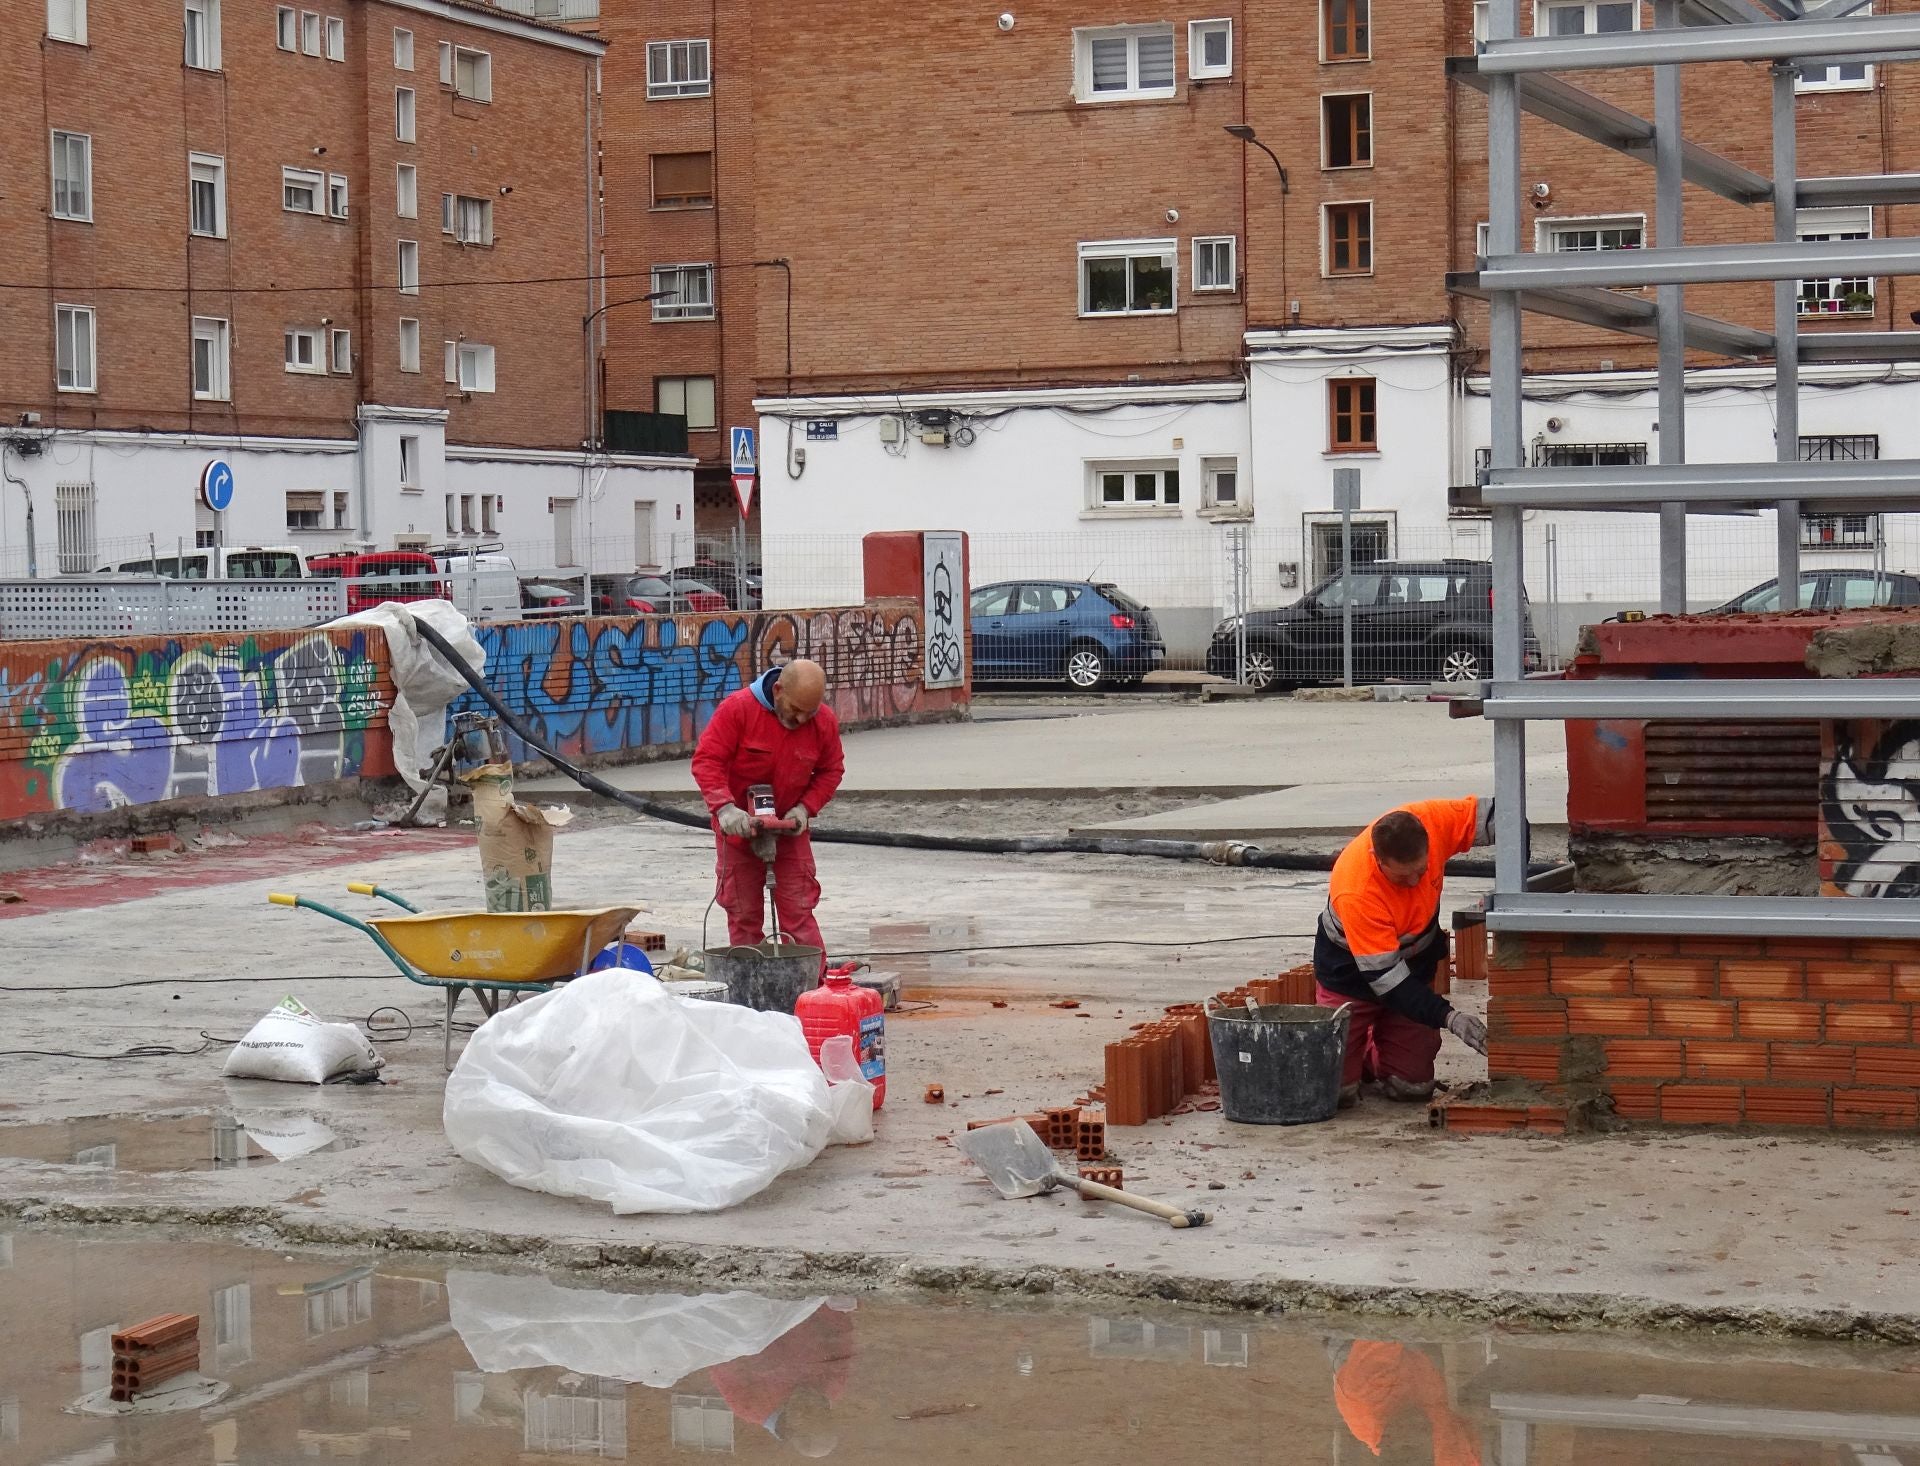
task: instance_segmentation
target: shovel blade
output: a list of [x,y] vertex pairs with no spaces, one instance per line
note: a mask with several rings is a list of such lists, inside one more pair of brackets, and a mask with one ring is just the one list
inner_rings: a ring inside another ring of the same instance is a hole
[[1003,1197],[1011,1199],[1037,1196],[1053,1189],[1058,1182],[1053,1154],[1024,1120],[1017,1120],[969,1131],[955,1138],[956,1145],[979,1166]]

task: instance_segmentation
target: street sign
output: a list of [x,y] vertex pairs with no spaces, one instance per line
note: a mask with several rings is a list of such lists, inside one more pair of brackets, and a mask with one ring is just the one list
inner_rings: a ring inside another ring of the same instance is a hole
[[743,521],[749,516],[756,482],[755,474],[751,472],[743,473],[735,472],[731,478]]
[[1333,471],[1334,506],[1337,512],[1350,515],[1360,509],[1361,472],[1356,468],[1340,468]]
[[806,434],[808,441],[837,441],[838,433],[838,422],[834,420],[808,420]]
[[225,511],[232,504],[234,495],[234,474],[229,464],[218,459],[207,462],[200,477],[199,492],[203,503],[211,510],[217,512]]
[[755,428],[735,426],[731,428],[731,471],[736,476],[743,475],[752,476],[757,466],[756,437]]

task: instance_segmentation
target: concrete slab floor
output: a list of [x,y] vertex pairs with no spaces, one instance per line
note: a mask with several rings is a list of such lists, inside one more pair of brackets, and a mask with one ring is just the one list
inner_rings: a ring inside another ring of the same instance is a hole
[[[452,1156],[441,1133],[437,994],[406,987],[359,935],[312,915],[263,905],[276,887],[343,901],[345,879],[368,878],[438,907],[477,900],[477,859],[440,839],[409,850],[403,837],[369,844],[367,865],[306,870],[293,855],[283,873],[5,921],[4,1047],[103,1054],[154,1043],[189,1053],[117,1062],[9,1056],[0,1123],[189,1112],[317,1118],[355,1146],[241,1170],[165,1175],[0,1160],[0,1206],[34,1218],[192,1218],[250,1224],[280,1238],[446,1245],[748,1278],[811,1278],[828,1287],[913,1283],[1159,1297],[1238,1306],[1342,1306],[1382,1311],[1641,1324],[1707,1321],[1814,1334],[1920,1338],[1913,1143],[1743,1134],[1465,1140],[1428,1130],[1424,1113],[1375,1099],[1323,1126],[1260,1130],[1200,1114],[1113,1135],[1130,1189],[1213,1208],[1215,1225],[1189,1233],[1067,1196],[1006,1203],[942,1139],[967,1121],[1068,1102],[1100,1077],[1101,1046],[1162,1006],[1301,961],[1323,894],[1316,878],[1117,858],[994,858],[820,847],[824,921],[836,949],[891,953],[1109,938],[1164,943],[873,957],[937,1004],[890,1021],[891,1098],[872,1147],[833,1151],[740,1208],[713,1217],[630,1217],[511,1188]],[[410,1041],[388,1045],[390,1084],[319,1089],[219,1080],[220,1039],[236,1037],[285,992],[336,1018],[398,1004],[419,1025]],[[695,941],[710,891],[711,847],[696,833],[650,824],[604,824],[560,836],[555,893],[569,905],[643,898],[673,943]],[[1480,1072],[1480,1061],[1448,1038],[1441,1072],[1456,1083]],[[928,1107],[916,1096],[936,1081],[951,1103]],[[1045,1006],[1060,994],[1083,1000],[1073,1013]]]

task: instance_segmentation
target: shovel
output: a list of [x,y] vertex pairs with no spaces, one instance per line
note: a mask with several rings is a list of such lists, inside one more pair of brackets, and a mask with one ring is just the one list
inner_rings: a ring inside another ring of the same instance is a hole
[[980,1167],[1003,1197],[1010,1199],[1033,1197],[1067,1186],[1085,1198],[1113,1202],[1161,1218],[1178,1230],[1200,1226],[1212,1221],[1209,1212],[1186,1210],[1138,1196],[1061,1171],[1051,1152],[1024,1120],[986,1126],[955,1137],[955,1144]]

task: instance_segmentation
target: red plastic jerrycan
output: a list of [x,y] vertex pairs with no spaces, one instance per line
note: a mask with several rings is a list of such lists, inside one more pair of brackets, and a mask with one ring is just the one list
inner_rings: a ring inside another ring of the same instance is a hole
[[874,1109],[882,1106],[886,1092],[885,1059],[884,1001],[879,993],[857,986],[850,977],[827,976],[819,987],[801,994],[795,1009],[815,1063],[819,1062],[822,1046],[830,1039],[844,1035],[851,1039],[864,1077],[874,1086]]

